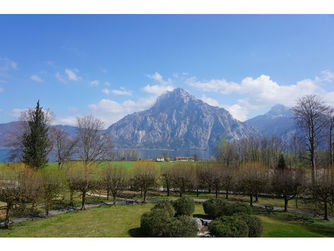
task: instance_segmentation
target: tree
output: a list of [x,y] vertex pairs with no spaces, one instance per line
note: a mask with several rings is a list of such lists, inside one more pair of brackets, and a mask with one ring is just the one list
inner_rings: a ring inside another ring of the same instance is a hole
[[277,167],[274,172],[273,176],[272,177],[272,189],[274,193],[278,196],[283,198],[284,200],[284,211],[287,212],[288,205],[288,201],[294,198],[298,195],[298,188],[302,186],[303,185],[303,181],[304,173],[302,169],[297,168],[293,169],[291,168],[287,168]]
[[5,228],[9,228],[10,218],[10,214],[12,210],[14,205],[26,200],[33,194],[32,190],[38,185],[38,181],[33,174],[33,170],[29,168],[24,167],[20,165],[15,164],[14,166],[7,166],[2,168],[0,174],[0,201],[7,203],[5,207],[6,212],[5,223],[4,221]]
[[170,171],[170,174],[172,182],[172,187],[178,189],[181,198],[187,188],[192,188],[196,180],[195,171],[193,165],[190,163],[182,163],[176,162],[172,167]]
[[313,195],[313,199],[318,202],[323,204],[324,212],[324,220],[328,220],[328,204],[331,204],[334,193],[334,172],[332,168],[324,168],[322,169],[317,171],[314,184],[309,184],[309,188]]
[[328,122],[327,115],[330,109],[329,106],[325,105],[324,101],[319,97],[315,95],[308,95],[298,99],[296,106],[291,109],[294,115],[294,118],[297,124],[304,132],[306,142],[309,154],[309,158],[312,170],[312,185],[315,181],[316,169],[316,159],[315,152],[317,148],[317,144],[320,136],[323,130],[326,126]]
[[167,194],[167,196],[170,196],[170,191],[172,179],[171,181],[171,166],[169,165],[164,165],[162,166],[161,167],[161,173],[163,180],[163,184],[166,188]]
[[220,173],[221,185],[222,189],[226,190],[225,191],[225,198],[228,199],[229,193],[231,190],[233,185],[233,181],[235,170],[235,168],[227,167],[223,167],[225,166],[221,167],[221,175]]
[[69,161],[75,152],[75,147],[77,143],[77,139],[71,139],[68,133],[63,130],[63,129],[55,127],[51,127],[53,128],[50,128],[51,138],[52,143],[55,150],[56,159],[58,163],[58,167],[62,167],[65,161]]
[[267,182],[268,180],[268,169],[262,164],[258,162],[248,162],[243,165],[240,168],[237,174],[237,182],[236,182],[239,189],[240,190],[250,196],[250,206],[253,206],[253,196],[255,196],[259,193],[265,191]]
[[49,168],[44,168],[39,171],[39,175],[41,176],[41,191],[44,202],[46,215],[48,216],[49,214],[49,210],[53,199],[54,199],[58,198],[61,193],[65,190],[65,178],[63,172],[62,173],[59,169]]
[[213,186],[214,178],[213,168],[211,163],[209,162],[198,162],[196,165],[196,173],[199,185],[200,188],[204,188],[208,189],[208,192],[211,193],[211,190]]
[[277,168],[282,170],[286,168],[286,165],[284,157],[282,153],[279,155],[279,158]]
[[77,132],[78,136],[77,140],[77,144],[79,156],[86,166],[89,166],[99,160],[104,160],[110,158],[112,155],[112,149],[113,147],[109,133],[103,132],[103,122],[100,120],[91,116],[85,116],[77,119]]
[[[88,167],[85,163],[80,163],[76,162],[78,163],[68,163],[66,167],[66,178],[68,182],[70,189],[70,191],[76,191],[77,191],[81,193],[81,210],[85,210],[86,196],[88,191],[93,191],[98,187],[100,178],[96,166],[92,166]],[[74,192],[71,192],[71,198]]]
[[23,162],[31,167],[38,169],[45,167],[48,162],[48,154],[51,148],[50,147],[51,143],[48,137],[48,129],[49,131],[48,122],[48,117],[45,112],[40,105],[38,100],[35,110],[32,113],[30,119],[29,117],[28,123],[29,129],[24,133],[23,138]]
[[108,164],[110,165],[104,166],[102,171],[103,187],[106,189],[107,193],[107,200],[109,200],[110,193],[112,194],[114,203],[116,203],[116,197],[119,196],[120,191],[126,186],[127,180],[127,176],[126,171],[123,166]]
[[137,161],[134,167],[132,175],[133,175],[133,180],[136,187],[139,187],[143,194],[144,198],[144,202],[146,202],[146,198],[147,192],[150,188],[156,187],[158,184],[160,174],[159,170],[157,166],[154,162],[150,161]]

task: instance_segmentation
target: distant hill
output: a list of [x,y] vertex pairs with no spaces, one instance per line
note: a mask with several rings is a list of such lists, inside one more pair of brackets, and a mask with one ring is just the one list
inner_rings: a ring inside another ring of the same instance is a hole
[[258,133],[252,127],[233,118],[229,112],[223,108],[215,107],[209,105],[191,95],[182,89],[178,88],[159,97],[156,102],[150,109],[128,115],[122,119],[110,126],[107,130],[111,135],[114,141],[115,145],[121,148],[172,149],[181,150],[188,149],[194,152],[199,151],[209,151],[213,149],[215,144],[223,138],[230,140],[236,140]]
[[277,136],[285,140],[289,140],[296,132],[296,127],[295,123],[293,119],[293,115],[289,108],[283,105],[279,104],[272,107],[266,114],[257,116],[253,118],[246,121],[247,124],[253,127],[259,131],[263,136],[269,137],[273,136]]

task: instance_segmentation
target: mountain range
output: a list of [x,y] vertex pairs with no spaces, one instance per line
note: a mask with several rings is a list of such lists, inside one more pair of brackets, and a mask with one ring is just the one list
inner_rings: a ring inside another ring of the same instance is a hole
[[[236,140],[250,136],[277,136],[287,140],[295,131],[295,127],[292,115],[288,108],[282,105],[275,105],[270,111],[263,115],[257,116],[244,122],[239,121],[233,118],[229,112],[223,108],[212,106],[196,98],[181,88],[177,88],[160,96],[152,107],[147,110],[130,114],[110,126],[106,131],[111,135],[114,144],[117,149],[138,149],[141,153],[142,157],[154,157],[146,154],[149,153],[154,154],[164,152],[170,152],[174,155],[192,155],[197,152],[202,158],[209,158],[213,153],[215,144],[223,138],[230,140]],[[0,148],[6,148],[6,143],[5,139],[11,129],[14,128],[16,122],[9,122],[11,123],[0,124]],[[75,126],[56,125],[66,131],[71,135],[75,134]]]

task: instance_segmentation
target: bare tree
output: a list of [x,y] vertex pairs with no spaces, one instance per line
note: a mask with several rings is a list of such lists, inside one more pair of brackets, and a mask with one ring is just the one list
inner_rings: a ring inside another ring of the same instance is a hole
[[85,117],[77,118],[77,128],[78,132],[77,145],[79,156],[86,166],[88,166],[95,162],[99,160],[104,160],[110,158],[112,154],[113,145],[112,144],[110,135],[107,133],[102,131],[103,129],[103,122],[100,120],[90,115]]
[[132,179],[135,184],[135,186],[139,187],[143,194],[144,198],[144,202],[146,202],[146,196],[149,189],[152,188],[156,187],[158,184],[160,174],[159,170],[157,166],[154,162],[150,161],[137,161],[134,167],[132,175],[133,175],[133,179]]
[[304,178],[304,173],[302,169],[297,168],[291,169],[293,168],[288,168],[284,167],[286,168],[276,168],[272,177],[272,189],[275,194],[284,199],[284,211],[287,212],[288,205],[288,201],[294,198],[298,195],[299,188],[303,185]]
[[112,194],[114,203],[116,203],[116,198],[125,187],[127,182],[127,176],[126,171],[123,166],[115,165],[108,165],[103,168],[102,173],[102,178],[103,186],[107,191],[107,200],[109,200],[110,193]]
[[63,129],[55,127],[51,127],[53,128],[50,128],[51,140],[55,151],[56,159],[58,163],[58,167],[62,167],[65,161],[69,161],[74,154],[76,149],[75,149],[78,139],[71,139],[68,133],[63,130]]
[[237,174],[237,182],[236,182],[239,190],[250,196],[250,206],[253,206],[253,196],[255,196],[261,192],[265,191],[268,180],[268,175],[269,173],[267,168],[262,164],[258,162],[249,162],[241,166]]
[[304,130],[306,142],[308,149],[309,155],[309,159],[311,164],[312,172],[312,184],[314,184],[316,172],[316,158],[315,153],[317,146],[318,140],[321,134],[323,129],[327,126],[328,120],[325,115],[328,114],[330,108],[326,105],[321,98],[315,95],[308,95],[303,97],[298,100],[296,106],[291,109],[294,114],[294,118],[300,128]]
[[38,173],[40,174],[42,182],[41,189],[42,195],[44,202],[45,208],[45,212],[48,217],[49,213],[49,212],[52,201],[57,198],[61,193],[65,191],[65,177],[63,173],[58,169],[49,169],[45,168],[47,169],[40,169]]
[[33,170],[29,168],[24,167],[23,165],[16,164],[13,166],[7,166],[2,168],[0,174],[0,201],[7,203],[5,207],[6,212],[5,223],[5,228],[9,228],[10,218],[10,214],[12,210],[14,205],[19,203],[23,201],[27,201],[31,196],[33,194],[32,191],[37,186],[38,182],[35,175],[33,175]]
[[309,185],[309,188],[313,195],[313,199],[318,202],[323,204],[324,212],[324,220],[328,220],[328,205],[332,203],[333,194],[334,190],[334,172],[332,168],[324,168],[319,170],[316,174],[314,183]]
[[171,178],[172,182],[172,187],[178,189],[181,198],[185,192],[187,188],[192,188],[194,184],[196,181],[196,176],[194,168],[192,164],[190,163],[175,163],[172,167],[170,171]]
[[81,210],[85,210],[86,196],[89,191],[95,191],[100,183],[100,175],[97,170],[96,166],[90,166],[90,168],[84,163],[73,162],[69,162],[66,166],[66,177],[71,193],[71,198],[73,195],[73,191],[77,191],[80,192],[82,201],[81,202]]

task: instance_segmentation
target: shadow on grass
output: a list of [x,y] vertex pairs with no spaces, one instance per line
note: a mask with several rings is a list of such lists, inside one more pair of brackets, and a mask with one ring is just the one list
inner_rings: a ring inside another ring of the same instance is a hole
[[136,228],[133,228],[128,231],[129,235],[132,237],[146,237],[142,232],[140,227]]

